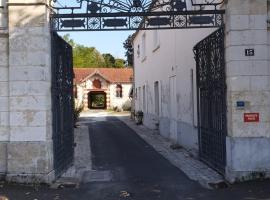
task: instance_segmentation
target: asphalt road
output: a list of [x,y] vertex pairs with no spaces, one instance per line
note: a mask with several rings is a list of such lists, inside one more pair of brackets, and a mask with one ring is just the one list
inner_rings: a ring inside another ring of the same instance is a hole
[[73,200],[120,200],[124,199],[131,200],[193,200],[197,199],[204,200],[270,200],[270,181],[256,182],[252,182],[235,185],[225,189],[213,190],[208,190],[203,188],[196,182],[192,181],[182,172],[171,164],[150,146],[145,142],[132,130],[122,122],[113,117],[106,117],[105,120],[89,120],[89,131],[91,144],[93,167],[95,170],[108,172],[112,175],[110,181],[89,183],[83,185],[78,189],[66,188],[55,190],[49,189],[45,186],[29,187],[4,185],[0,190],[0,194],[8,196],[10,200],[54,200],[58,199]]

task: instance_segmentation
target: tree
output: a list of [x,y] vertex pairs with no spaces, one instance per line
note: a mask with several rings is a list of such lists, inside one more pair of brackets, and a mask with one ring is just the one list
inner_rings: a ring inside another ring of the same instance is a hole
[[109,53],[105,53],[107,54],[102,54],[103,57],[105,61],[105,66],[103,67],[114,67],[115,65],[115,58]]
[[89,47],[75,43],[73,39],[71,39],[69,34],[63,35],[63,39],[70,44],[73,48],[73,66],[76,67],[86,68],[97,67],[111,67],[120,68],[125,66],[125,62],[123,59],[117,58],[117,59],[109,53],[102,54],[94,47]]
[[123,44],[124,49],[126,50],[125,55],[127,59],[127,65],[129,66],[133,66],[133,62],[134,50],[132,43],[133,33],[131,36],[130,34]]
[[115,63],[114,67],[117,68],[121,68],[125,67],[125,60],[123,59],[117,58],[116,60],[115,58]]
[[98,50],[97,50],[93,47],[86,47],[82,45],[76,45],[76,46],[73,50],[73,63],[74,67],[80,67],[84,68],[91,67],[104,67],[105,65],[105,61],[103,57]]
[[74,48],[76,45],[73,39],[70,38],[70,34],[65,34],[63,37],[64,40],[68,43]]

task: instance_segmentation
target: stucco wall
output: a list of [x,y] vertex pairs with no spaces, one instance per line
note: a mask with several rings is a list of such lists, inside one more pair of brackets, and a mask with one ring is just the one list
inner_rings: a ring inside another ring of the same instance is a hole
[[125,104],[127,101],[130,102],[129,95],[130,90],[132,86],[132,84],[130,83],[128,84],[121,84],[122,88],[122,97],[116,97],[116,88],[117,84],[112,84],[109,86],[110,90],[110,108],[114,109],[113,108],[115,107],[122,108],[123,104]]
[[130,102],[129,95],[130,90],[133,84],[129,83],[124,83],[120,84],[122,87],[122,97],[116,97],[116,88],[117,84],[115,83],[111,83],[104,79],[102,76],[98,75],[93,75],[83,82],[77,85],[77,96],[78,102],[80,102],[84,104],[85,109],[88,109],[88,94],[90,90],[94,89],[92,83],[95,79],[97,79],[101,81],[101,90],[105,91],[107,95],[107,108],[113,109],[113,108],[117,107],[121,109],[124,103],[129,102]]
[[[157,128],[159,125],[160,134],[185,147],[191,149],[198,149],[197,138],[197,130],[196,125],[197,121],[196,108],[196,78],[195,63],[193,51],[194,45],[215,29],[194,29],[192,30],[161,30],[157,31],[159,36],[159,45],[155,45],[155,31],[140,31],[134,40],[135,55],[134,59],[135,71],[135,88],[137,89],[136,110],[143,110],[144,114],[144,124],[151,128]],[[156,115],[155,104],[154,84],[157,80],[159,84],[159,116]],[[172,82],[172,77],[175,77],[175,95],[171,98],[170,89],[170,78]],[[142,38],[145,34],[146,47],[145,59],[138,53],[142,54]],[[146,105],[143,109],[143,86],[145,86],[145,91],[146,97],[145,99]],[[170,131],[174,128],[172,126],[176,127],[177,131]],[[139,44],[140,50],[138,48]]]

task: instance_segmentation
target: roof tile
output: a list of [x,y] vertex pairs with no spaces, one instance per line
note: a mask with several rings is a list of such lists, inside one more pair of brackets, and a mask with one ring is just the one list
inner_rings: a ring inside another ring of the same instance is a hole
[[133,69],[131,68],[74,68],[75,80],[74,80],[76,84],[79,83],[88,76],[94,73],[95,71],[99,73],[104,77],[108,78],[109,81],[113,83],[130,83],[133,76]]

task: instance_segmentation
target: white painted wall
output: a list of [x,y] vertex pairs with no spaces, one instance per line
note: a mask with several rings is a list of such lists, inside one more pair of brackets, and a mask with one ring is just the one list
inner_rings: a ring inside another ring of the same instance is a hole
[[[139,89],[145,86],[146,90],[146,108],[144,111],[144,124],[151,128],[159,128],[160,134],[179,144],[191,149],[198,149],[196,123],[197,119],[196,110],[196,100],[194,103],[192,99],[196,99],[196,90],[191,88],[192,84],[196,86],[195,77],[195,63],[193,51],[192,51],[195,44],[215,30],[213,29],[195,29],[191,30],[174,30],[140,31],[134,39],[135,56],[134,54],[135,84],[135,88],[137,88],[137,99],[135,99],[136,110],[142,110],[143,94]],[[158,81],[159,89],[159,112],[155,112],[155,101],[154,82]],[[176,85],[171,87],[171,89],[175,87],[175,91],[170,91],[170,82],[173,77]],[[145,37],[145,45],[143,44],[143,37]],[[141,50],[144,46],[146,50]],[[145,56],[141,55],[145,51]],[[191,70],[193,70],[193,81],[192,74]],[[160,113],[158,117],[156,113]],[[177,99],[170,99],[175,97]]]
[[112,108],[117,107],[122,108],[123,104],[127,102],[127,101],[130,102],[129,95],[130,90],[132,86],[132,84],[131,83],[121,84],[122,88],[122,97],[116,97],[116,88],[117,84],[112,84],[109,86],[110,94],[110,107]]
[[108,90],[109,93],[107,94],[109,99],[109,108],[113,109],[115,107],[122,108],[123,104],[125,104],[127,101],[130,102],[129,95],[132,85],[132,83],[124,83],[120,84],[122,87],[122,97],[116,97],[116,89],[117,83],[110,83],[103,78],[99,75],[93,75],[95,76],[91,76],[90,78],[83,82],[78,85],[77,86],[77,101],[83,103],[83,99],[84,100],[88,98],[85,96],[92,88],[93,90],[92,82],[96,79],[100,80],[101,82],[101,89],[106,90]]

